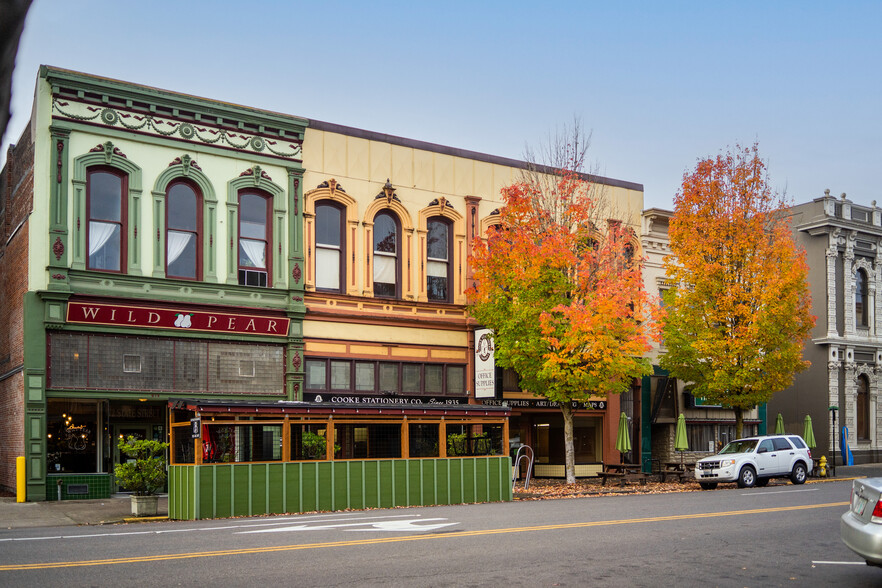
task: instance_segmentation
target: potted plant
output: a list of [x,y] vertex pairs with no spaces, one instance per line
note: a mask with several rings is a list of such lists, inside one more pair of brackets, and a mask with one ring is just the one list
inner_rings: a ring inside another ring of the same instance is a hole
[[136,439],[133,435],[120,439],[118,446],[121,454],[129,458],[126,462],[117,464],[113,470],[120,487],[132,492],[131,499],[132,515],[137,516],[155,516],[157,512],[158,500],[157,491],[164,487],[167,476],[166,468],[165,451],[170,444],[152,440],[144,440]]

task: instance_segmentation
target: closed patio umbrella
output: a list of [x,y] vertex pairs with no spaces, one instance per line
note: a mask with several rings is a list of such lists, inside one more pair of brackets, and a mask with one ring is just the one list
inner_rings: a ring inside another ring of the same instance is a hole
[[681,452],[681,466],[683,462],[683,452],[689,449],[684,415],[680,413],[677,420],[675,439],[674,450]]
[[[627,415],[622,411],[620,419],[617,438],[615,447],[619,452],[623,454],[631,451],[631,445]],[[621,461],[624,461],[623,457]]]
[[776,421],[775,430],[775,435],[781,435],[785,434],[784,423],[782,414],[778,413]]
[[804,422],[804,432],[803,437],[806,443],[810,449],[816,448],[816,441],[814,436],[813,429],[812,420],[810,415],[806,415]]

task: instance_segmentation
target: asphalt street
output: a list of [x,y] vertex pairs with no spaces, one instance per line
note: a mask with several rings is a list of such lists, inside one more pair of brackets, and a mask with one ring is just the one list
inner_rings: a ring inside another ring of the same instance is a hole
[[882,582],[882,569],[867,567],[839,541],[838,520],[847,507],[851,481],[838,481],[797,486],[781,485],[741,490],[733,487],[713,491],[384,510],[99,527],[49,527],[0,531],[0,586],[91,585],[140,586],[147,584],[180,585],[412,586],[485,585],[544,586],[635,586],[692,585],[713,586],[876,585]]

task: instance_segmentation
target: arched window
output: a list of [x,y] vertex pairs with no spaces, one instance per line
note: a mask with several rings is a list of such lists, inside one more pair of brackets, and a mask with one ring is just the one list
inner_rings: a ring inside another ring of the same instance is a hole
[[315,261],[316,289],[329,291],[342,292],[343,288],[341,278],[345,272],[345,235],[343,223],[345,217],[343,209],[336,204],[326,201],[316,203],[315,210],[315,248],[316,252]]
[[270,218],[272,211],[272,197],[267,193],[256,190],[241,190],[239,194],[239,242],[238,265],[238,282],[242,285],[265,287],[272,283],[270,272],[270,259],[272,244],[272,230]]
[[450,222],[442,218],[437,217],[428,220],[427,225],[427,296],[428,300],[446,302],[450,301],[450,285],[452,281],[450,275],[451,265],[450,261],[451,255]]
[[178,180],[169,184],[166,193],[166,276],[169,277],[198,280],[202,280],[202,213],[202,195],[190,182]]
[[87,269],[116,272],[126,272],[127,205],[128,181],[127,175],[112,168],[94,167],[88,169],[86,182],[88,221],[87,228],[88,260]]
[[373,290],[375,296],[399,298],[400,270],[399,262],[400,238],[400,232],[399,221],[393,214],[386,212],[378,213],[374,220]]
[[869,382],[867,376],[862,374],[858,377],[856,417],[856,421],[857,435],[858,439],[870,439],[869,420],[870,411],[869,392]]
[[869,323],[868,320],[868,304],[869,300],[868,291],[868,281],[866,272],[861,268],[856,272],[855,285],[855,318],[857,326],[867,327]]

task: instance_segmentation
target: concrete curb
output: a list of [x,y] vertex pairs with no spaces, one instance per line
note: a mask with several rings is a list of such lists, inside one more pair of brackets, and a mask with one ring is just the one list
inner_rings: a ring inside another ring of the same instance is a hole
[[137,523],[150,522],[167,521],[169,520],[168,516],[154,516],[152,517],[128,517],[123,519],[123,523]]

